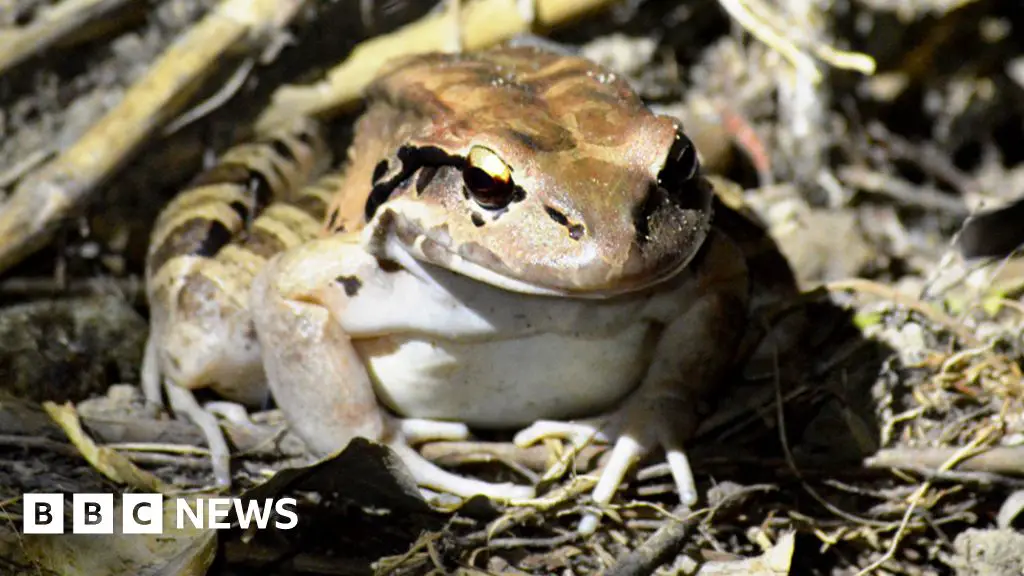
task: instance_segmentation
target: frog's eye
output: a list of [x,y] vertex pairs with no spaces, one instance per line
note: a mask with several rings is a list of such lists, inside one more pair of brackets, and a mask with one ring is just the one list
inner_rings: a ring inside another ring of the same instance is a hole
[[681,185],[693,178],[698,173],[699,163],[696,148],[692,142],[681,130],[677,130],[675,140],[666,159],[665,164],[658,176],[658,185],[670,192],[678,191]]
[[481,206],[488,209],[499,209],[504,207],[512,201],[515,195],[515,186],[512,181],[511,169],[496,153],[489,149],[481,146],[473,146],[467,157],[467,164],[463,174],[464,184],[476,202]]

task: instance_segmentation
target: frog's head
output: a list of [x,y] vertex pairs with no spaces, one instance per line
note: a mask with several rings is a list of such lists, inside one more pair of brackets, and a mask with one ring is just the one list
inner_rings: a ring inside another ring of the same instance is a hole
[[414,69],[385,77],[376,87],[393,100],[418,109],[431,120],[378,167],[367,208],[369,244],[404,251],[415,258],[506,289],[525,293],[601,297],[642,289],[665,280],[681,270],[696,253],[710,229],[711,185],[700,176],[696,150],[676,120],[653,114],[626,84],[584,59],[556,57],[531,49],[507,50],[476,58],[463,57],[432,75]]

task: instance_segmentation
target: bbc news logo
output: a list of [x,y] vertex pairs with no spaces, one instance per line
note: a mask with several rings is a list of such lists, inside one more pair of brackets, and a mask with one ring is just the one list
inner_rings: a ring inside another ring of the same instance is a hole
[[[217,497],[213,498],[172,498],[174,512],[173,519],[175,529],[231,529],[228,518],[233,511],[240,528],[247,529],[254,524],[259,530],[271,527],[284,530],[295,528],[299,520],[295,511],[297,501],[293,498],[254,500],[246,501],[240,498]],[[113,493],[72,494],[71,534],[114,534],[116,510]],[[120,517],[122,534],[162,534],[165,528],[164,495],[157,493],[122,494]],[[64,495],[59,493],[32,493],[23,495],[23,534],[65,534]]]

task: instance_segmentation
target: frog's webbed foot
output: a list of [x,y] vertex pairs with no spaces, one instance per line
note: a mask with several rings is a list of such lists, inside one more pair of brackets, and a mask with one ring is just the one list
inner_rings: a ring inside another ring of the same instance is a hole
[[[690,402],[665,401],[638,395],[630,399],[620,408],[600,418],[571,422],[541,420],[515,434],[514,442],[519,446],[528,446],[547,438],[565,439],[578,449],[591,442],[613,443],[614,447],[592,493],[593,502],[598,508],[608,505],[633,464],[659,447],[663,449],[682,503],[692,506],[697,500],[697,489],[689,461],[683,446],[688,432],[694,428],[695,419],[687,408]],[[582,519],[578,529],[583,534],[593,533],[598,523],[598,514],[589,511]]]
[[413,448],[414,444],[431,441],[461,441],[469,439],[470,433],[469,427],[462,423],[410,418],[399,420],[399,441],[392,441],[389,445],[402,459],[416,481],[422,487],[453,494],[462,498],[468,498],[480,494],[496,500],[512,500],[532,498],[536,495],[534,487],[509,483],[493,483],[472,479],[449,472],[426,459]]

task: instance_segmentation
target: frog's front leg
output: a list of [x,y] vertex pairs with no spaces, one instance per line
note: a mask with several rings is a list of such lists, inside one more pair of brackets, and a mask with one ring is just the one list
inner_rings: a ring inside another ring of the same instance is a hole
[[[591,420],[575,422],[540,421],[516,434],[515,443],[525,447],[547,437],[567,438],[579,447],[591,439],[614,442],[614,446],[591,497],[598,506],[608,504],[631,466],[649,452],[659,447],[663,449],[683,504],[694,504],[697,499],[697,490],[684,445],[698,426],[696,406],[706,391],[720,383],[732,363],[745,326],[748,283],[746,266],[739,248],[721,234],[713,232],[697,261],[690,264],[697,267],[692,281],[696,283],[696,296],[682,314],[667,323],[656,346],[653,358],[640,385],[613,412]],[[597,527],[597,515],[586,515],[579,527],[580,532],[589,533]]]
[[395,417],[378,403],[375,387],[356,343],[360,341],[387,346],[387,334],[412,329],[416,323],[447,316],[452,311],[446,302],[433,299],[421,282],[403,270],[384,270],[375,258],[364,251],[355,235],[337,235],[302,245],[275,258],[254,282],[251,305],[269,386],[275,399],[296,432],[318,455],[330,454],[344,449],[352,438],[361,437],[385,444],[397,453],[418,485],[466,498],[480,494],[500,500],[533,497],[533,487],[482,482],[449,473],[423,458],[410,444],[428,439],[466,439],[470,433],[463,423],[430,421]]

